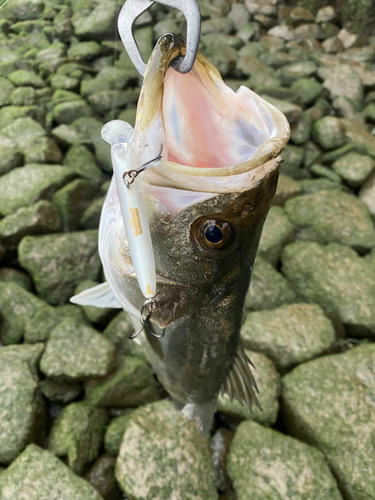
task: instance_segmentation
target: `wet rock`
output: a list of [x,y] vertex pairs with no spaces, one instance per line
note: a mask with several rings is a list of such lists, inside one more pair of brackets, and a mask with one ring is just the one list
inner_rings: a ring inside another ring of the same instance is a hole
[[1,416],[0,427],[0,463],[6,465],[12,462],[21,452],[28,443],[41,438],[42,427],[44,423],[44,408],[42,398],[38,386],[38,381],[36,365],[43,351],[44,345],[37,345],[33,346],[19,346],[1,347],[0,352],[0,376],[1,380],[0,397]]
[[326,116],[314,122],[313,129],[313,136],[320,146],[327,150],[333,149],[342,146],[346,143],[345,129],[343,125],[339,119],[335,117],[331,116]]
[[286,203],[285,210],[289,218],[295,225],[298,239],[305,240],[312,240],[322,244],[327,243],[339,243],[350,246],[357,250],[362,252],[375,246],[375,229],[369,213],[366,206],[356,197],[337,190],[329,190],[294,198]]
[[164,391],[161,385],[156,381],[152,369],[148,363],[139,358],[131,356],[119,356],[116,370],[105,378],[97,381],[92,380],[86,383],[86,396],[95,406],[110,407],[133,407],[153,402],[160,399]]
[[70,404],[63,409],[58,418],[54,423],[49,436],[49,450],[58,456],[62,457],[67,456],[69,466],[76,474],[81,474],[86,464],[92,462],[99,455],[99,451],[104,435],[105,427],[108,421],[108,416],[106,410],[96,408],[87,401]]
[[332,165],[332,169],[338,174],[352,187],[358,187],[362,185],[375,168],[375,162],[373,158],[353,152],[346,155],[335,161]]
[[41,88],[45,86],[45,83],[41,77],[32,71],[29,71],[21,69],[11,73],[8,77],[9,81],[14,85],[18,87],[21,86],[30,86],[36,88]]
[[[301,304],[286,305],[274,310],[249,313],[246,317],[241,332],[242,341],[245,348],[260,352],[272,359],[278,369],[282,372],[296,365],[318,356],[327,351],[335,339],[335,332],[331,323],[320,307],[314,304]],[[256,377],[260,384],[261,385],[260,377]]]
[[24,334],[27,321],[41,309],[46,305],[45,303],[33,294],[28,292],[24,288],[13,282],[0,282],[0,334],[1,342],[6,345],[18,343],[22,338]]
[[[111,308],[103,308],[92,306],[82,306],[85,315],[90,322],[94,323],[98,323],[107,324],[117,311]],[[75,290],[74,294],[76,295],[87,289],[91,288],[95,286],[99,285],[99,283],[95,281],[89,280],[85,280],[78,285]]]
[[355,110],[360,111],[363,100],[363,85],[358,75],[354,72],[350,66],[346,65],[338,65],[330,68],[328,78],[326,78],[323,85],[330,93],[332,99],[336,97],[344,96],[351,101]]
[[359,197],[368,208],[373,215],[375,215],[375,173],[373,173],[367,180],[363,185],[359,193]]
[[44,353],[40,365],[40,369],[47,377],[51,377],[58,380],[71,381],[83,380],[92,377],[101,377],[108,374],[115,367],[115,350],[112,344],[98,332],[89,326],[79,324],[72,319],[66,319],[57,326],[51,333]]
[[278,400],[280,392],[280,377],[272,361],[264,355],[254,351],[246,350],[247,355],[255,367],[252,371],[256,381],[259,391],[258,398],[263,411],[254,406],[251,413],[248,407],[235,400],[231,402],[229,396],[219,394],[217,410],[229,416],[239,420],[250,419],[258,422],[264,425],[273,425],[276,421],[279,408]]
[[51,453],[34,445],[29,445],[26,449],[8,468],[0,477],[0,493],[2,500],[11,500],[15,498],[24,498],[30,500],[51,500],[51,491],[58,492],[58,498],[65,498],[71,500],[103,500],[102,498],[91,485],[76,475],[58,459]]
[[[168,401],[161,401],[141,408],[132,413],[130,420],[125,430],[120,452],[116,466],[116,478],[123,492],[131,498],[154,500],[169,498],[174,494],[177,498],[184,497],[188,491],[192,500],[209,500],[218,498],[215,486],[215,478],[207,440],[203,439],[196,428],[196,423],[187,420],[179,411],[175,410],[172,403]],[[159,466],[155,470],[155,462]],[[142,473],[139,475],[140,465]]]
[[247,421],[240,424],[233,440],[230,452],[227,458],[229,474],[233,481],[233,486],[238,500],[247,500],[251,498],[258,500],[265,500],[271,498],[288,498],[292,497],[297,500],[302,500],[306,498],[329,498],[333,500],[341,500],[341,496],[337,487],[335,480],[326,463],[323,455],[316,449],[272,429],[267,429],[254,422]]
[[100,268],[100,261],[97,251],[97,231],[90,230],[88,231],[62,234],[39,236],[26,236],[21,242],[18,249],[20,263],[31,274],[39,295],[52,304],[62,304],[73,295],[75,286],[85,279],[97,279]]
[[92,152],[86,147],[82,145],[77,145],[71,147],[64,157],[64,165],[70,168],[79,175],[91,181],[99,181],[102,177],[102,173],[96,163],[95,158]]
[[216,475],[216,487],[218,491],[222,491],[229,490],[231,485],[231,481],[226,470],[226,458],[229,452],[232,441],[234,436],[233,432],[225,428],[219,428],[213,436],[210,442],[211,455]]
[[320,305],[328,316],[334,321],[335,326],[341,322],[350,336],[375,336],[375,269],[355,253],[351,248],[336,244],[324,246],[311,242],[298,242],[287,246],[284,250],[281,258],[283,272],[296,292],[308,302],[314,302]]
[[103,454],[96,460],[86,475],[85,478],[98,492],[101,496],[107,500],[121,500],[121,494],[118,488],[114,472],[115,468],[116,459],[108,454]]
[[29,164],[21,168],[17,168],[0,178],[0,190],[2,194],[0,201],[0,214],[4,216],[10,214],[20,208],[31,204],[40,199],[48,198],[60,187],[67,183],[75,174],[69,168],[55,165],[49,165]]
[[264,225],[262,234],[258,250],[258,255],[265,260],[276,266],[278,262],[282,250],[285,245],[293,240],[294,232],[294,227],[281,207],[271,207]]
[[245,300],[245,311],[253,310],[272,309],[281,305],[295,302],[297,297],[295,293],[290,287],[285,278],[269,263],[259,257],[255,260],[250,287]]
[[292,178],[280,173],[278,181],[277,189],[272,204],[278,206],[284,206],[285,202],[290,199],[293,198],[301,193],[301,189],[298,183]]
[[79,384],[70,384],[62,382],[57,382],[50,379],[46,379],[40,382],[40,387],[42,392],[45,397],[51,401],[66,404],[70,402],[74,399],[78,397],[81,391],[81,388]]
[[25,273],[16,269],[4,267],[0,267],[0,281],[5,283],[9,282],[13,282],[20,286],[26,290],[31,292],[32,286],[30,277]]
[[375,346],[370,344],[357,347],[344,354],[324,357],[299,366],[283,379],[283,401],[286,417],[285,421],[289,431],[317,447],[325,454],[345,497],[357,500],[364,498],[375,498],[374,482],[368,480],[375,470],[374,453],[374,443],[370,436],[374,433],[375,412],[372,400],[375,387],[374,378]]
[[33,205],[21,208],[0,220],[0,239],[6,248],[14,249],[20,241],[25,235],[49,233],[61,230],[61,223],[60,216],[56,208],[49,202],[45,200],[41,200]]
[[21,153],[17,148],[13,147],[6,147],[0,145],[0,177],[6,174],[15,168],[21,166],[23,163],[23,157]]
[[87,104],[82,100],[76,100],[72,101],[61,102],[54,107],[53,114],[54,120],[59,124],[70,124],[78,118],[85,116],[89,116],[92,114],[91,110]]

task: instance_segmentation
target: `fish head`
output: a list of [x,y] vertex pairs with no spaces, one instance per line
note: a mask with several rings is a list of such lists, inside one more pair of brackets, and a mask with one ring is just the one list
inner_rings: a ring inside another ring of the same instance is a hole
[[[266,216],[276,189],[280,154],[289,137],[289,125],[283,114],[252,91],[242,86],[236,93],[226,86],[216,68],[199,53],[193,68],[189,74],[181,74],[173,69],[174,62],[185,55],[185,46],[177,36],[169,34],[159,40],[148,64],[137,110],[136,126],[130,140],[139,165],[151,162],[149,167],[137,177],[143,192],[154,251],[157,279],[157,307],[151,319],[161,327],[167,326],[180,317],[197,312],[201,306],[213,300],[224,300],[232,291],[243,297],[249,284],[251,267],[253,263]],[[112,183],[102,213],[99,238],[99,250],[107,279],[118,301],[129,311],[129,302],[135,311],[140,309],[144,300],[135,277],[119,207],[116,185]]]

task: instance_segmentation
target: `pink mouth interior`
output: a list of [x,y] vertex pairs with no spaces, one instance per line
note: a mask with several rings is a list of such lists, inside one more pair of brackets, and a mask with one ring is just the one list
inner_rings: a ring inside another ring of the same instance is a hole
[[250,91],[235,93],[219,79],[209,86],[200,76],[198,70],[194,67],[190,73],[183,75],[170,68],[166,72],[163,102],[163,116],[168,149],[168,160],[181,164],[195,167],[210,168],[236,165],[251,158],[259,145],[271,136],[272,130],[269,113],[253,99]]

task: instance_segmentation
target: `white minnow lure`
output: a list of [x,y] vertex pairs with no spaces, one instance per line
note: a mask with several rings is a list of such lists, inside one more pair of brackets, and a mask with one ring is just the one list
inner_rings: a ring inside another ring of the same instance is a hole
[[151,237],[143,195],[138,182],[131,182],[132,176],[127,183],[125,173],[137,170],[137,163],[133,147],[129,142],[134,130],[126,121],[114,120],[107,123],[103,128],[101,134],[102,138],[111,145],[111,155],[114,175],[119,198],[122,217],[124,223],[130,254],[139,286],[146,299],[152,299],[156,294],[156,276],[154,256]]

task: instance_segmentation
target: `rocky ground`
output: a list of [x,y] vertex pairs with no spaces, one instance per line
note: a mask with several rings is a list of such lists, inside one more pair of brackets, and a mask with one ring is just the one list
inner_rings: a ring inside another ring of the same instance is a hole
[[[291,140],[285,151],[278,190],[265,226],[246,303],[242,341],[255,366],[263,410],[253,412],[220,396],[215,426],[209,439],[202,439],[193,425],[175,410],[136,344],[126,340],[132,329],[127,313],[68,304],[68,297],[103,280],[97,249],[97,230],[101,207],[109,184],[111,168],[108,146],[100,138],[100,129],[109,119],[120,118],[133,123],[141,82],[116,35],[115,20],[119,7],[114,0],[7,0],[0,10],[0,314],[0,500],[20,499],[35,500],[163,500],[269,500],[375,500],[375,38],[356,33],[356,24],[331,7],[310,11],[278,4],[276,0],[251,0],[232,4],[226,0],[200,1],[203,16],[201,50],[218,67],[230,88],[245,84],[286,113],[292,129]],[[184,22],[181,14],[156,5],[139,20],[135,34],[146,58],[158,37],[166,32],[182,32]]]

